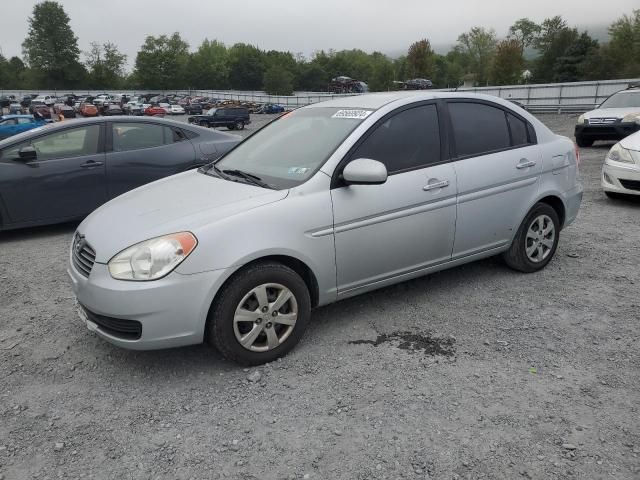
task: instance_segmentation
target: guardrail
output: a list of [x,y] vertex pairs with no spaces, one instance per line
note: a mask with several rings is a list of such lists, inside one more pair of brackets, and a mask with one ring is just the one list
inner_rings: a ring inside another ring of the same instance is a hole
[[[576,113],[593,109],[613,93],[625,89],[631,83],[638,83],[640,79],[623,79],[616,80],[547,84],[535,84],[511,86],[457,88],[455,91],[482,93],[518,102],[533,112]],[[353,95],[355,94],[334,94],[323,92],[297,92],[292,96],[273,96],[260,91],[191,90],[143,91],[74,91],[76,92],[62,91],[53,92],[54,96],[68,93],[74,93],[82,95],[95,95],[103,93],[136,95],[143,93],[200,95],[220,99],[259,103],[277,103],[287,107],[295,108],[327,100]],[[18,91],[0,91],[0,96],[12,94],[19,98],[27,94],[46,92]],[[454,91],[453,89],[441,89],[435,91]]]

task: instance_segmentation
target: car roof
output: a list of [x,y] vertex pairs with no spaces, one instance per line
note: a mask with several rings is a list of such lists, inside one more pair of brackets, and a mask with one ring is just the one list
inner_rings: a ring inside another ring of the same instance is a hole
[[415,90],[413,91],[402,91],[394,92],[374,93],[346,96],[310,105],[303,108],[322,108],[326,107],[335,108],[358,108],[376,110],[394,102],[411,98],[416,101],[429,100],[441,98],[474,98],[488,101],[500,104],[506,102],[498,97],[468,92],[453,92],[423,91]]

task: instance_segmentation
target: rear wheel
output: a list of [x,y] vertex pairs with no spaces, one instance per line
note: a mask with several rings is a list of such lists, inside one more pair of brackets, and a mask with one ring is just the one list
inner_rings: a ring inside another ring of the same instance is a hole
[[540,270],[548,264],[554,255],[559,241],[560,224],[557,212],[549,205],[545,203],[537,203],[530,211],[523,221],[508,251],[503,254],[503,258],[509,267],[522,272],[529,273]]
[[576,136],[576,143],[579,147],[583,148],[584,147],[590,147],[593,145],[594,141],[593,139],[587,139],[581,136]]
[[295,271],[281,264],[268,262],[254,265],[241,271],[234,276],[223,286],[210,311],[208,321],[207,338],[223,356],[230,360],[247,365],[256,365],[270,362],[286,354],[296,345],[302,336],[309,322],[311,305],[309,291],[304,281]]
[[245,125],[244,121],[240,121],[235,123],[235,129],[239,130],[243,130],[245,126]]

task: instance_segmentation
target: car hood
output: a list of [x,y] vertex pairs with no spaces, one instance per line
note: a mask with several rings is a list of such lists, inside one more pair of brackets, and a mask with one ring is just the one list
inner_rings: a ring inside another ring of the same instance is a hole
[[87,217],[78,228],[78,232],[85,235],[86,240],[96,252],[96,263],[106,263],[117,253],[130,246],[145,240],[167,234],[183,231],[192,231],[197,237],[199,228],[263,205],[285,199],[289,190],[271,190],[238,182],[224,180],[195,171],[189,171],[148,184],[126,193],[103,205]]
[[640,108],[636,107],[631,107],[629,108],[610,108],[598,109],[587,112],[583,115],[585,119],[596,118],[616,118],[621,119],[626,116],[630,114],[636,114],[640,115]]
[[626,137],[620,141],[621,146],[626,149],[640,152],[640,131]]

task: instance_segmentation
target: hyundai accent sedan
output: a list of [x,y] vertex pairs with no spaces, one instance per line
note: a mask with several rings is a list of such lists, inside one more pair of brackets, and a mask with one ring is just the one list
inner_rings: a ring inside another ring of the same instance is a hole
[[577,217],[583,190],[577,178],[578,158],[572,141],[554,134],[529,113],[495,97],[457,93],[399,92],[348,97],[308,106],[284,115],[239,144],[219,160],[195,171],[179,174],[129,192],[99,208],[78,226],[72,243],[68,270],[78,302],[78,312],[88,328],[113,344],[132,349],[153,349],[209,342],[227,358],[247,365],[269,362],[285,354],[300,340],[309,322],[311,309],[368,291],[500,253],[508,265],[522,272],[534,272],[546,266],[556,251],[561,230]]

